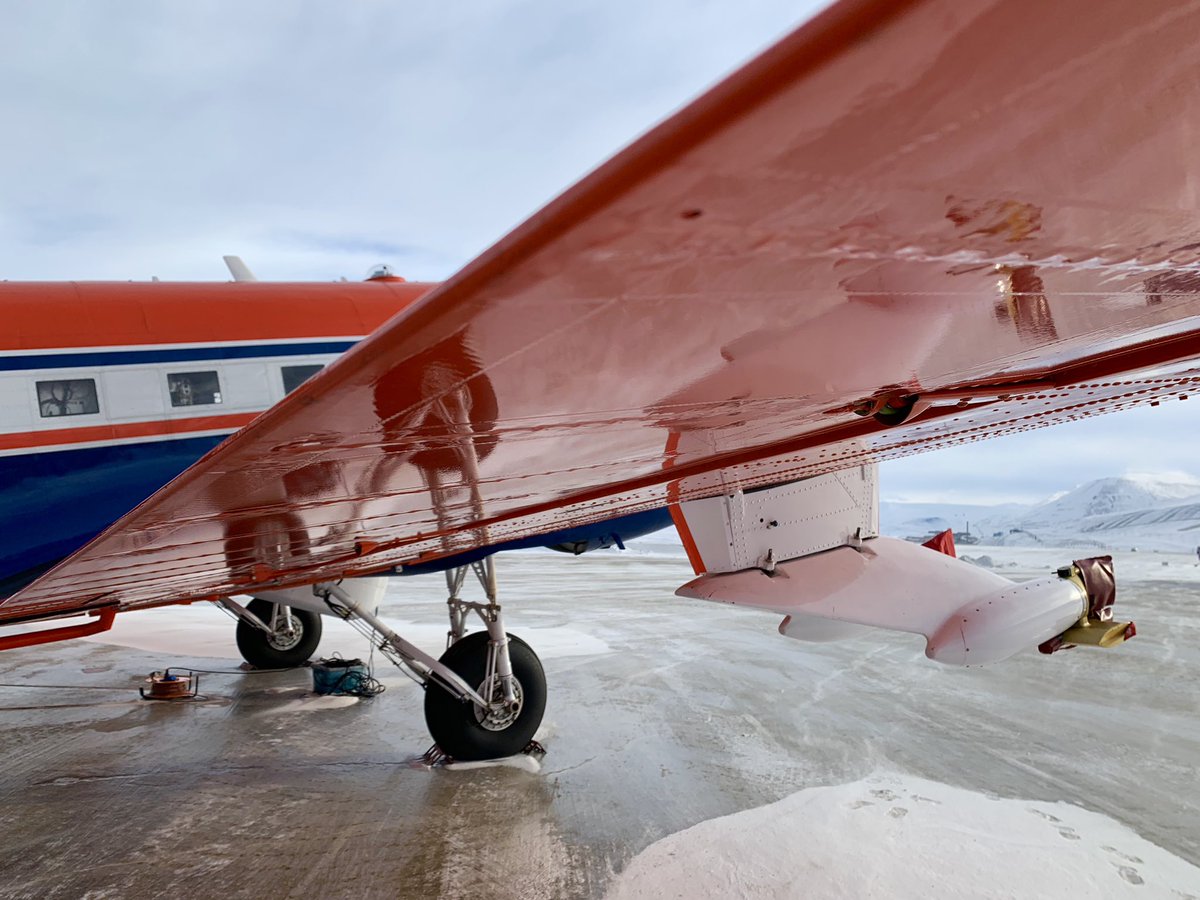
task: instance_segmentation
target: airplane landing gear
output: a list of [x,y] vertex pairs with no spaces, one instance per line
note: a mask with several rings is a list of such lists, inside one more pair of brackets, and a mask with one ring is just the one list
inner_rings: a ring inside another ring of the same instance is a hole
[[[471,566],[483,583],[489,602],[470,603],[458,598],[468,567],[448,571],[450,627],[447,651],[437,660],[401,637],[376,617],[369,604],[356,600],[352,583],[314,585],[314,593],[323,599],[329,610],[366,635],[384,656],[424,686],[426,723],[432,735],[444,754],[460,761],[490,759],[517,754],[526,748],[541,722],[546,702],[546,680],[540,661],[526,643],[506,633],[496,594],[495,569],[490,557]],[[473,611],[482,619],[487,630],[466,634],[466,621]]]
[[[514,755],[528,748],[543,716],[547,696],[545,674],[537,656],[524,641],[507,633],[496,596],[496,573],[491,557],[468,566],[447,571],[450,628],[446,650],[438,660],[399,635],[375,615],[387,584],[383,577],[362,577],[265,592],[244,607],[229,597],[216,602],[238,619],[237,640],[243,656],[255,666],[271,668],[300,665],[315,651],[321,632],[320,613],[336,615],[360,633],[386,658],[424,687],[426,724],[444,755],[463,761],[489,759]],[[465,601],[458,595],[468,573],[474,570],[488,595],[483,603]],[[486,629],[467,634],[467,623],[476,614]]]
[[511,635],[506,636],[511,672],[512,700],[506,700],[503,686],[496,674],[488,675],[490,662],[495,656],[489,633],[480,631],[468,635],[454,644],[439,660],[477,690],[489,703],[486,708],[457,698],[448,691],[437,686],[427,687],[424,705],[427,726],[436,743],[446,755],[458,760],[474,760],[498,758],[518,754],[528,745],[541,722],[546,700],[546,681],[540,661],[529,646],[519,638]]
[[[438,661],[474,688],[489,704],[485,707],[465,702],[446,690],[427,690],[424,704],[427,726],[442,752],[455,759],[470,760],[497,758],[519,753],[528,745],[541,722],[546,700],[546,679],[539,659],[525,641],[504,631],[500,605],[496,602],[497,580],[492,556],[465,566],[445,571],[449,596],[447,602],[450,621],[446,651]],[[487,595],[487,604],[467,602],[458,597],[469,570],[474,572]],[[466,634],[466,624],[472,611],[478,614],[488,631]]]
[[236,640],[238,648],[245,661],[259,669],[288,668],[302,665],[310,659],[320,641],[322,630],[321,615],[313,611],[274,603],[261,599],[252,599],[245,608],[231,600],[226,600],[220,604],[237,617]]

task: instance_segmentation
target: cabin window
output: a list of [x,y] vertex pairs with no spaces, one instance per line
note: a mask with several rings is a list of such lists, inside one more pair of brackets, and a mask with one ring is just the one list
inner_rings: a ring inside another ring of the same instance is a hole
[[325,366],[318,364],[283,366],[282,371],[283,386],[285,393],[290,393],[315,374]]
[[99,405],[95,379],[72,379],[70,380],[42,381],[36,382],[39,409],[41,417],[56,417],[99,413]]
[[199,372],[172,373],[167,375],[171,406],[178,407],[220,404],[222,399],[217,371]]

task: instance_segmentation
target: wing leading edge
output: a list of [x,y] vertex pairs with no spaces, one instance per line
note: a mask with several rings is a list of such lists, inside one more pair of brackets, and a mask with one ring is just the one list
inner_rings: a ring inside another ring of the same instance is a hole
[[74,609],[154,605],[325,580],[422,560],[742,487],[748,488],[1188,394],[1200,379],[1200,240],[1194,206],[1191,123],[1200,104],[1196,4],[1065,1],[1050,8],[1020,0],[850,1],[830,9],[633,144],[57,567],[0,606],[0,619]]

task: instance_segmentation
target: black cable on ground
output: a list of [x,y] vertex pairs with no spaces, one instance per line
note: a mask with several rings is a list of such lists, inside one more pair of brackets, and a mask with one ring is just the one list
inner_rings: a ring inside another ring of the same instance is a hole
[[164,671],[164,675],[168,674],[173,670],[177,672],[185,672],[193,674],[249,675],[270,674],[295,671],[300,668],[309,668],[312,664],[306,662],[300,666],[269,669],[258,669],[210,670],[179,666],[172,666]]
[[346,671],[332,686],[326,693],[332,695],[348,695],[366,698],[375,696],[385,691],[387,686],[370,675],[351,671]]
[[58,689],[81,690],[124,691],[129,689],[131,685],[125,685],[118,687],[114,687],[91,685],[74,685],[40,684],[0,683],[0,688],[7,687],[11,688],[32,689]]

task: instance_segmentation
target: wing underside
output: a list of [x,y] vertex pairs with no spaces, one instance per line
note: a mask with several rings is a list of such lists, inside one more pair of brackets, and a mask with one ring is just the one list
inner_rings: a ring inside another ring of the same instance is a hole
[[0,619],[88,608],[156,605],[342,577],[697,498],[1185,396],[1200,383],[1200,247],[1193,133],[1200,109],[1198,4],[929,0],[909,3],[848,0],[797,31],[612,159],[41,579],[0,605]]

